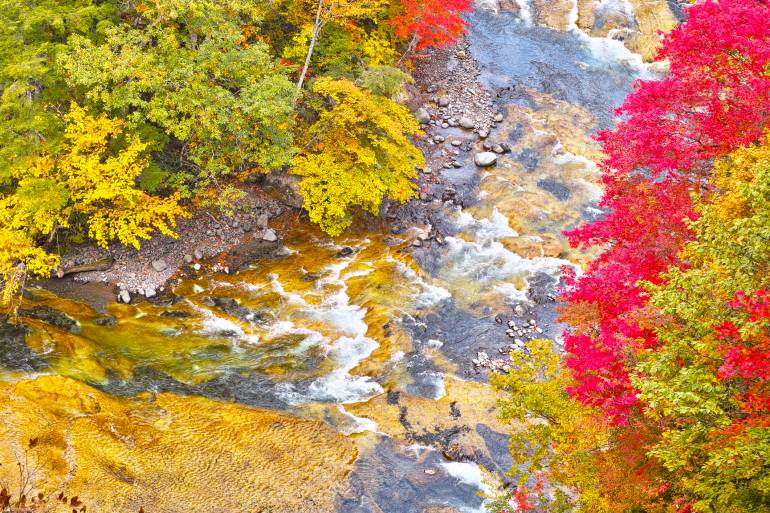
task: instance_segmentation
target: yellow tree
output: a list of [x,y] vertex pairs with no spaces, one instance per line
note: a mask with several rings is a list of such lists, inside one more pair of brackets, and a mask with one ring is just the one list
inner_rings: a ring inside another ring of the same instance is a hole
[[374,95],[347,80],[334,80],[323,77],[314,82],[313,92],[323,97],[328,108],[323,108],[317,121],[310,127],[305,152],[296,158],[291,172],[302,177],[300,187],[310,219],[331,235],[338,235],[351,223],[353,207],[360,206],[376,216],[384,197],[403,203],[413,196],[416,188],[413,180],[416,176],[415,167],[424,165],[424,156],[409,140],[407,134],[419,134],[419,126],[406,108],[387,98]]
[[179,203],[179,194],[164,198],[150,195],[137,187],[137,180],[148,164],[145,144],[136,137],[123,137],[123,121],[102,116],[94,117],[74,103],[66,117],[65,143],[58,154],[41,156],[28,167],[16,170],[13,175],[15,186],[12,193],[0,195],[0,278],[3,288],[3,302],[7,303],[22,284],[27,273],[44,277],[58,264],[59,258],[44,249],[60,229],[69,227],[74,219],[82,219],[91,238],[103,248],[113,239],[138,248],[140,239],[148,239],[156,229],[173,237],[176,217],[188,215]]

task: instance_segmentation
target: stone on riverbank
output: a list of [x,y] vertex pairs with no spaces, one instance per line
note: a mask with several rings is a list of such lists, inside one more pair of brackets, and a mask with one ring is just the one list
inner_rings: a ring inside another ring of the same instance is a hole
[[479,167],[489,167],[495,165],[497,161],[498,157],[495,153],[489,152],[483,152],[475,154],[474,160],[475,164]]

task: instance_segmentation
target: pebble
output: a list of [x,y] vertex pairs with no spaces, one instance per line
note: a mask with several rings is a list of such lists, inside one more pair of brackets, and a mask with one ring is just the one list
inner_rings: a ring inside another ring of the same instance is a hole
[[152,261],[151,265],[155,271],[160,272],[161,272],[168,268],[168,264],[163,258]]
[[262,239],[265,241],[270,242],[274,242],[278,240],[278,239],[277,235],[275,231],[271,229],[267,229],[262,235]]
[[131,298],[130,293],[126,290],[121,290],[118,295],[118,297],[119,301],[123,303],[128,304],[131,302]]
[[461,141],[457,139],[453,139],[450,144],[453,146],[458,147],[462,145],[462,141]]
[[494,116],[494,121],[498,123],[503,121],[504,117],[503,114],[499,113]]
[[195,249],[193,254],[194,254],[195,259],[201,260],[204,256],[201,250],[199,249]]
[[442,143],[446,140],[445,137],[440,135],[437,135],[433,137],[433,140],[437,143]]
[[193,265],[193,269],[196,271],[200,271],[201,267],[202,266],[198,263],[196,263]]
[[193,256],[189,254],[185,254],[183,258],[183,259],[185,263],[189,264],[193,262]]
[[492,147],[492,151],[495,153],[499,154],[503,154],[504,152],[503,147],[498,144],[497,144]]
[[154,287],[147,287],[144,293],[145,297],[149,298],[154,297],[157,293]]
[[487,138],[489,134],[488,131],[484,130],[479,130],[478,135],[480,139],[485,139]]
[[446,96],[441,96],[438,100],[438,105],[441,107],[446,107],[450,105],[451,101],[449,97],[449,96],[444,95]]

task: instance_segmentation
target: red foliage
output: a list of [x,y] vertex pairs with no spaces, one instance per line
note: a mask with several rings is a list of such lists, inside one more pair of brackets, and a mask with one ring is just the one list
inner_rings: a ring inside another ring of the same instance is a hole
[[640,347],[654,347],[657,343],[654,332],[638,323],[648,299],[636,282],[642,280],[658,282],[660,274],[671,266],[684,266],[677,254],[691,235],[684,220],[695,217],[691,195],[707,193],[705,181],[712,159],[760,139],[765,128],[770,124],[770,24],[770,4],[757,0],[705,0],[688,8],[689,19],[666,37],[658,57],[670,59],[671,73],[660,81],[640,81],[616,114],[623,118],[615,129],[598,134],[608,159],[603,162],[605,193],[600,206],[609,211],[604,218],[567,233],[573,246],[607,248],[580,277],[570,279],[563,297],[568,302],[594,305],[600,315],[587,326],[574,326],[575,332],[565,334],[568,363],[578,384],[570,393],[583,402],[601,407],[607,416],[622,425],[638,401],[627,374],[627,357]]
[[416,49],[418,50],[430,47],[440,47],[453,42],[464,33],[467,25],[460,15],[473,10],[472,0],[400,0],[403,12],[389,21],[394,27],[396,35],[401,38],[408,38],[415,34],[418,39]]
[[741,383],[738,399],[741,403],[743,410],[749,415],[746,420],[752,424],[770,428],[770,291],[760,290],[751,295],[740,292],[730,306],[744,317],[740,327],[732,322],[726,321],[715,329],[718,337],[723,343],[719,348],[724,356],[724,361],[718,370],[718,377],[723,380],[736,380]]

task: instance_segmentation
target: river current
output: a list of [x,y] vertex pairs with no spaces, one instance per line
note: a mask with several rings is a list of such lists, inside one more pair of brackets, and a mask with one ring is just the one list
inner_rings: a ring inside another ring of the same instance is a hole
[[[32,290],[22,308],[60,311],[75,322],[57,324],[25,317],[28,333],[3,333],[8,340],[24,341],[15,349],[16,365],[0,369],[0,476],[13,483],[14,461],[27,460],[32,478],[41,489],[65,489],[87,503],[89,511],[132,511],[161,512],[212,511],[440,513],[484,511],[482,493],[490,487],[483,470],[501,475],[513,464],[507,452],[507,427],[497,417],[495,392],[487,385],[488,371],[477,364],[482,353],[503,363],[512,343],[508,323],[533,327],[523,339],[546,335],[558,341],[562,327],[555,324],[555,296],[563,267],[578,269],[588,256],[568,248],[561,231],[600,214],[597,161],[602,157],[591,135],[613,123],[612,109],[618,106],[636,79],[653,77],[641,55],[650,50],[618,41],[619,29],[649,30],[650,8],[663,29],[673,15],[666,2],[607,1],[566,3],[533,0],[511,13],[488,0],[469,18],[468,49],[481,68],[480,79],[505,117],[490,137],[512,146],[493,169],[478,170],[471,151],[459,157],[462,167],[445,171],[443,179],[471,198],[462,208],[437,204],[437,217],[447,233],[443,243],[414,247],[409,243],[422,234],[419,226],[402,235],[358,230],[334,240],[287,222],[284,252],[230,274],[192,276],[173,285],[174,300],[161,304],[109,305],[106,312],[43,290]],[[447,129],[446,137],[464,135],[457,129]]]

